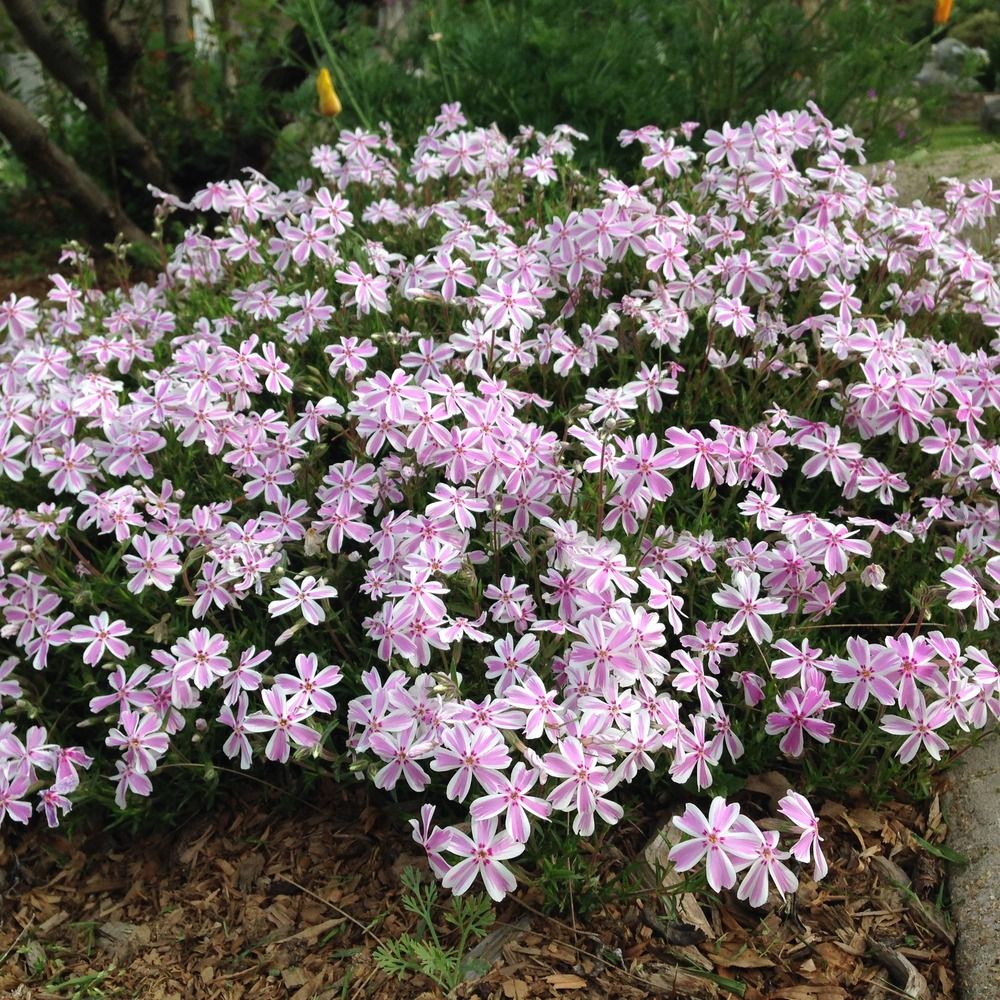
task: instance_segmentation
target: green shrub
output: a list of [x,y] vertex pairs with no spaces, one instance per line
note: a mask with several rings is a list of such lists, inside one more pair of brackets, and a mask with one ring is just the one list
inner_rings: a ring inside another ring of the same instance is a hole
[[[582,156],[593,162],[620,164],[624,157],[615,140],[619,129],[696,120],[706,128],[754,117],[765,108],[790,109],[812,99],[829,115],[859,127],[876,156],[900,140],[897,121],[913,107],[912,81],[926,50],[927,17],[910,3],[819,1],[811,15],[791,0],[678,0],[656,4],[643,0],[598,0],[569,4],[556,0],[519,0],[503,4],[484,0],[426,0],[415,5],[399,29],[381,39],[365,15],[354,11],[342,32],[328,32],[341,79],[351,87],[345,119],[389,120],[406,136],[444,101],[459,101],[475,121],[494,122],[511,134],[528,119],[544,130],[566,121],[591,137]],[[285,9],[318,35],[339,16],[333,0],[297,0]]]

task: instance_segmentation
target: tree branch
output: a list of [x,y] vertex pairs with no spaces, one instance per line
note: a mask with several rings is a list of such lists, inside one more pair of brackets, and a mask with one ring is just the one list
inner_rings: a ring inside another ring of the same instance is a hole
[[84,59],[68,39],[48,22],[35,0],[0,0],[28,46],[35,54],[47,71],[85,105],[90,112],[107,126],[114,140],[120,144],[127,166],[142,179],[166,191],[174,191],[169,173],[160,160],[152,143],[120,108],[105,101],[99,82]]
[[95,235],[110,241],[121,232],[132,243],[154,247],[153,242],[125,213],[117,204],[110,200],[88,174],[64,151],[52,142],[42,125],[32,115],[25,105],[0,88],[0,131],[7,139],[15,153],[28,168],[46,180],[62,195],[68,199]]

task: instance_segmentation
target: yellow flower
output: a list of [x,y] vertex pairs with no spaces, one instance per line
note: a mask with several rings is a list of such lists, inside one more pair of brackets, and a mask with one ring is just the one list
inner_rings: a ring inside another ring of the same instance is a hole
[[935,25],[943,25],[947,23],[951,16],[953,4],[953,0],[936,0],[933,21]]
[[338,115],[342,110],[342,104],[334,88],[330,72],[325,67],[319,71],[316,82],[319,101],[319,110],[321,115],[331,117]]

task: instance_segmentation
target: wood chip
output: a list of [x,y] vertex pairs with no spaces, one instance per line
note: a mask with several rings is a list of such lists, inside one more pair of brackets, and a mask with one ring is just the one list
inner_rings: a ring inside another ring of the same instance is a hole
[[[112,992],[146,1000],[333,1000],[346,995],[388,1000],[415,995],[426,983],[418,978],[403,982],[378,970],[373,959],[374,933],[384,941],[414,928],[402,902],[396,859],[413,857],[408,833],[360,788],[337,790],[324,813],[281,812],[249,795],[202,817],[179,846],[191,863],[182,867],[173,846],[180,836],[140,835],[124,851],[113,835],[71,842],[39,832],[0,843],[5,871],[21,874],[4,886],[0,954],[10,953],[0,969],[0,999],[29,1000],[48,984],[115,968]],[[528,885],[517,894],[533,918],[519,923],[483,980],[460,987],[457,995],[495,1000],[541,1000],[554,997],[640,1000],[666,995],[694,1000],[735,1000],[738,986],[745,1000],[929,1000],[956,1000],[952,946],[904,903],[920,871],[911,834],[929,835],[942,820],[908,804],[888,803],[869,816],[867,802],[855,796],[847,805],[827,803],[821,822],[831,873],[820,885],[803,876],[793,908],[759,913],[728,897],[719,908],[708,894],[671,899],[692,908],[678,915],[662,905],[660,884],[609,901],[567,925],[568,916],[550,919],[534,909],[541,901]],[[643,871],[646,827],[638,820],[611,830],[600,850],[601,874],[610,878],[633,862]],[[366,810],[373,829],[328,847],[345,814],[356,817]],[[746,804],[747,814],[767,813],[767,798],[787,790],[777,771]],[[699,948],[680,948],[673,935],[709,933]],[[498,912],[497,931],[523,914],[511,905]],[[474,953],[490,961],[498,939],[488,936]],[[890,954],[879,959],[869,941],[886,942]],[[448,900],[435,914],[440,932],[453,933],[442,921]],[[647,814],[648,829],[655,830],[664,816]],[[107,957],[116,947],[129,956],[124,962]],[[331,901],[345,912],[330,913],[320,901]],[[667,874],[669,842],[660,845]]]
[[307,976],[300,967],[295,966],[289,968],[283,969],[281,973],[282,982],[286,989],[297,989],[302,986],[307,982]]
[[558,973],[545,977],[545,982],[549,984],[554,990],[574,990],[583,989],[588,986],[588,982],[579,976],[572,974]]
[[887,969],[893,982],[909,1000],[933,1000],[926,979],[907,958],[894,949],[890,948],[875,940],[870,940],[870,946],[873,953]]
[[59,910],[37,926],[40,934],[45,934],[54,929],[69,919],[69,914],[64,910]]
[[505,1000],[527,1000],[529,995],[527,982],[519,978],[506,979],[502,984],[502,990]]

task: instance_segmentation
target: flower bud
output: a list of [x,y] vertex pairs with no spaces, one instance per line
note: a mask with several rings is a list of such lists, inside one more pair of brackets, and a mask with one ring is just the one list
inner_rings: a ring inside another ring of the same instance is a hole
[[869,586],[878,591],[883,591],[888,588],[884,581],[885,577],[885,570],[880,564],[869,564],[862,569],[860,576],[861,581],[865,586]]

